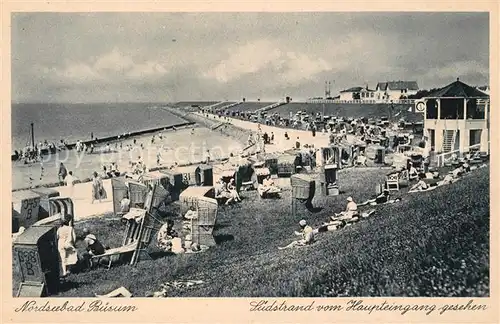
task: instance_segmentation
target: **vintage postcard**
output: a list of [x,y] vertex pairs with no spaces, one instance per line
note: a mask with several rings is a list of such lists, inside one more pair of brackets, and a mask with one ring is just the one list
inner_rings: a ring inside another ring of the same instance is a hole
[[3,64],[2,146],[3,244],[12,248],[3,255],[4,322],[149,322],[196,323],[280,322],[284,323],[367,322],[498,322],[498,243],[498,221],[489,215],[494,206],[494,150],[498,150],[494,126],[498,99],[498,2],[456,3],[420,3],[366,2],[361,5],[293,3],[204,3],[106,4],[6,3],[2,10]]

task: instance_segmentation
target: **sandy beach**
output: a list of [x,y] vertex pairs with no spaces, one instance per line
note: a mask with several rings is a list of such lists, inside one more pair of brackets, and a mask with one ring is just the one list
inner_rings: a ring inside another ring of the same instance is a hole
[[[158,138],[158,133],[134,137],[121,141],[121,149],[119,143],[110,143],[111,153],[98,153],[106,147],[102,144],[96,148],[93,154],[78,153],[74,150],[62,151],[55,155],[47,157],[47,161],[43,161],[43,177],[41,170],[41,164],[37,163],[25,165],[20,162],[12,162],[12,189],[29,188],[31,177],[34,185],[50,184],[58,181],[59,162],[63,162],[68,171],[73,171],[74,176],[78,179],[83,180],[91,177],[93,171],[101,173],[105,164],[108,168],[111,162],[115,162],[121,172],[128,171],[129,161],[136,161],[140,156],[149,168],[159,166],[167,166],[175,163],[182,164],[200,161],[207,149],[210,149],[211,158],[216,159],[229,156],[230,152],[240,149],[241,145],[232,139],[205,128],[195,127],[194,133],[191,127],[172,131],[162,132],[163,139]],[[124,148],[128,145],[133,145],[133,149],[129,152]],[[158,151],[161,155],[160,164],[156,161]],[[153,134],[156,142],[151,143]],[[141,149],[141,142],[145,149]]]
[[[188,147],[196,140],[191,136],[202,137],[214,144],[207,146],[212,148],[218,146],[227,148],[232,147],[240,147],[238,143],[228,137],[206,128],[196,128],[194,136],[191,132],[191,128],[164,133],[163,141],[149,150],[149,155],[144,155],[145,162],[150,166],[156,166],[156,151],[161,145],[173,148]],[[75,212],[75,220],[82,220],[103,215],[113,211],[111,180],[107,178],[104,183],[108,198],[100,202],[91,203],[91,197],[92,187],[91,182],[76,184],[74,190],[73,197]],[[302,144],[313,144],[317,147],[328,145],[328,138],[326,134],[317,133],[316,137],[312,136],[311,132],[261,125],[262,132],[275,133],[275,142],[265,147],[266,153],[278,153],[294,148],[297,136]],[[101,170],[99,155],[84,157],[81,168],[75,169],[77,177],[90,177],[92,170]],[[257,131],[258,124],[231,118],[226,121],[240,128]],[[163,164],[172,163],[175,159],[175,155],[182,156],[182,153],[172,150],[162,154]],[[54,166],[46,168],[46,178],[57,179],[57,168]],[[64,186],[54,187],[62,196],[69,196],[68,187]],[[220,164],[214,166],[214,179],[220,174],[222,169]],[[137,143],[152,139],[150,135],[137,138]],[[195,153],[193,158],[201,160],[201,150],[199,154]],[[66,164],[70,171],[76,160]],[[15,179],[19,186],[27,183],[19,179]],[[284,135],[286,131],[289,135],[291,140],[285,140]],[[122,145],[130,144],[133,140],[125,140]],[[213,150],[214,155],[218,156],[217,150]],[[211,114],[209,118],[219,119]],[[25,171],[24,180],[29,175]],[[137,150],[136,155],[141,154]],[[32,168],[39,168],[38,165]]]

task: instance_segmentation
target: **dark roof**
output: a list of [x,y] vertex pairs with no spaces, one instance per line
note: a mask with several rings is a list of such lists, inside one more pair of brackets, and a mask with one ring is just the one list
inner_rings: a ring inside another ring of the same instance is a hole
[[376,89],[384,90],[385,91],[387,87],[387,82],[379,82],[376,87]]
[[458,80],[444,87],[433,92],[425,97],[436,97],[434,98],[451,97],[474,98],[474,97],[485,98],[490,96],[481,91],[462,82]]
[[362,90],[364,88],[362,87],[354,87],[344,90],[340,91],[341,93],[348,92],[358,92]]
[[18,236],[14,242],[14,244],[22,244],[33,245],[37,244],[38,240],[49,232],[54,230],[54,226],[32,226],[28,228],[19,236]]
[[380,82],[377,84],[377,88],[384,91],[388,89],[391,90],[402,90],[406,89],[411,90],[420,90],[416,81],[390,81],[388,82]]

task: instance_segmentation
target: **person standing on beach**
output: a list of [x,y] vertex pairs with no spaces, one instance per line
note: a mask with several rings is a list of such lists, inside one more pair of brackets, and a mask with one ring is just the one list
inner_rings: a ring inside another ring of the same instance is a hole
[[69,171],[64,181],[65,181],[68,188],[69,193],[68,194],[70,198],[73,198],[74,185],[76,180],[74,176],[73,175],[72,171]]
[[160,165],[161,157],[161,150],[158,150],[156,157],[157,166],[158,165]]
[[92,186],[92,204],[93,204],[95,200],[99,200],[100,203],[102,200],[107,198],[107,196],[106,192],[104,188],[102,179],[98,176],[98,173],[94,171],[93,175]]
[[61,226],[57,231],[57,244],[61,262],[62,274],[63,278],[70,274],[70,267],[76,264],[78,260],[77,251],[75,247],[76,236],[75,233],[74,228],[70,225],[71,221],[71,215],[65,215],[63,222]]
[[61,161],[59,168],[58,176],[59,178],[59,182],[63,182],[67,175],[67,170],[63,163]]

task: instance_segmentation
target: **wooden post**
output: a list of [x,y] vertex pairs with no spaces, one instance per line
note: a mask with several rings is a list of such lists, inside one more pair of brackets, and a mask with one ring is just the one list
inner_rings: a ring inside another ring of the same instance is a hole
[[34,149],[35,145],[34,128],[34,123],[31,123],[31,132],[32,146]]

